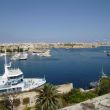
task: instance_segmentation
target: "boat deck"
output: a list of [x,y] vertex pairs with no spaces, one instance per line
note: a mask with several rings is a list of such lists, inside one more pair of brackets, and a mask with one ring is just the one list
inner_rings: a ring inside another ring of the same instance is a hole
[[46,80],[42,78],[24,78],[24,90],[28,90],[33,89],[42,85],[47,82],[46,81]]

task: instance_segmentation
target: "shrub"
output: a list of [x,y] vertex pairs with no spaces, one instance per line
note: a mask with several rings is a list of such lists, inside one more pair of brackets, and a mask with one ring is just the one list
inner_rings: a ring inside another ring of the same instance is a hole
[[23,103],[24,105],[29,104],[30,99],[29,98],[28,96],[27,98],[25,98],[23,99]]
[[96,92],[99,94],[97,95],[101,95],[106,94],[110,92],[110,78],[108,77],[104,78],[103,77],[100,81],[99,85],[96,89]]
[[14,99],[13,101],[13,105],[17,107],[18,106],[20,105],[20,99]]
[[84,92],[80,92],[80,90],[78,89],[73,89],[70,93],[66,94],[64,94],[62,98],[65,100],[66,104],[79,103],[86,100],[96,97],[97,95],[94,91],[90,91],[86,93]]
[[0,110],[6,110],[4,102],[4,100],[1,100],[0,103]]
[[26,110],[31,110],[31,107],[27,107],[27,106],[23,109]]

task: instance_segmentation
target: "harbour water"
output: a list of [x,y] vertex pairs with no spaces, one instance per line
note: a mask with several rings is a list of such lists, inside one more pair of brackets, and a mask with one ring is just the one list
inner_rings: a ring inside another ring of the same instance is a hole
[[[108,57],[104,52],[104,48],[106,47],[98,47],[100,48],[82,49],[52,49],[51,52],[52,56],[50,57],[42,57],[29,55],[29,58],[25,61],[12,61],[12,66],[15,67],[19,67],[23,72],[25,77],[44,77],[44,74],[48,83],[49,82],[55,84],[61,84],[66,83],[73,82],[74,87],[79,87],[88,88],[90,82],[98,80],[101,75],[101,70],[103,65],[104,71],[105,73],[110,76],[110,57]],[[0,59],[0,73],[2,74],[4,70],[3,69],[4,59],[2,56]]]

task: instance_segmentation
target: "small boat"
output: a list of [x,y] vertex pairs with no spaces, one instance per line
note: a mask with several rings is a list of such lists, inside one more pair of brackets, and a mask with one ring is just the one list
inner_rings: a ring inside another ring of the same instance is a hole
[[36,55],[42,57],[51,57],[50,50],[45,50],[45,51],[33,52],[32,55]]
[[107,78],[108,76],[104,73],[103,66],[102,68],[102,72],[101,72],[102,74],[101,78]]
[[108,56],[110,56],[110,51],[107,51],[106,54]]
[[26,53],[19,53],[15,54],[14,56],[12,56],[11,60],[27,60],[28,56],[28,54]]
[[107,51],[107,47],[105,47],[104,52],[105,54]]
[[6,55],[4,53],[0,53],[0,57],[2,57]]
[[90,82],[90,88],[93,88],[98,86],[100,82],[101,78],[107,78],[108,76],[104,73],[103,66],[102,69],[101,74],[102,74],[99,80],[97,81]]
[[92,81],[94,82],[90,82],[90,87],[94,88],[94,87],[98,86],[99,82],[97,81]]
[[18,60],[20,56],[20,53],[15,54],[14,56],[12,56],[11,60]]
[[23,53],[19,56],[19,60],[27,60],[28,58],[28,54],[27,53]]
[[110,56],[110,49],[105,48],[104,53],[106,53],[107,56]]

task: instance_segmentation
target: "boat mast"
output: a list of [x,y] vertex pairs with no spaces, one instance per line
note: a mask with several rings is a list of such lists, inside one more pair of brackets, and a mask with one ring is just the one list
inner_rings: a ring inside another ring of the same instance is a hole
[[5,54],[4,58],[5,62],[4,67],[4,71],[3,78],[7,78],[8,76],[8,70],[7,59],[6,55],[6,51],[5,49]]
[[102,66],[102,73],[101,71],[103,77],[105,74]]
[[5,51],[5,67],[7,65],[7,61],[6,54],[6,49]]
[[7,54],[5,49],[5,66],[4,64],[5,70],[5,74],[8,75],[8,71],[7,58]]
[[45,75],[44,73],[44,78],[43,78],[45,81]]

